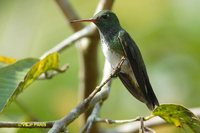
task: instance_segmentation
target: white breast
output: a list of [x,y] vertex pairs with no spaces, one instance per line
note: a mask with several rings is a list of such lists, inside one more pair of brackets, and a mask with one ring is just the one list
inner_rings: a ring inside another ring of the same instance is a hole
[[107,42],[103,41],[102,42],[102,47],[105,58],[109,61],[107,62],[111,62],[110,63],[113,68],[116,67],[116,66],[120,61],[122,57],[121,55],[115,52],[107,46],[109,45],[105,43]]
[[[115,52],[107,46],[109,45],[104,42],[102,42],[102,47],[105,58],[107,59],[110,64],[111,64],[112,68],[115,68],[119,63],[122,57],[123,56]],[[121,68],[121,71],[125,73],[130,70],[130,66],[127,60],[125,60]]]
[[[104,55],[107,61],[111,64],[112,68],[115,68],[119,63],[122,57],[123,56],[115,52],[111,49],[108,47],[108,43],[107,45],[106,42],[102,40],[102,47]],[[121,67],[121,72],[125,73],[129,75],[130,75],[134,82],[135,80],[136,82],[134,74],[132,70],[128,61],[129,60],[125,60],[122,66]]]
[[119,62],[122,57],[122,56],[115,52],[106,45],[105,44],[101,47],[103,48],[103,52],[105,57],[110,63],[112,66],[113,67],[115,67]]

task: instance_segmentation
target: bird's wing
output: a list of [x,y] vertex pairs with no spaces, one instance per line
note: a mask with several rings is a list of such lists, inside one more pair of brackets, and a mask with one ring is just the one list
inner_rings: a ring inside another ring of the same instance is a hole
[[133,96],[142,102],[146,103],[146,99],[145,99],[143,94],[139,87],[138,87],[137,83],[134,83],[131,76],[129,74],[121,72],[120,73],[119,71],[118,76],[124,85]]
[[[142,100],[143,99],[144,99],[149,109],[154,109],[156,105],[159,105],[158,101],[154,93],[148,77],[145,65],[143,60],[139,49],[136,44],[127,32],[123,30],[119,32],[118,39],[122,46],[124,50],[124,53],[130,64],[134,74],[140,90],[143,96]],[[127,83],[127,81],[125,81],[125,77],[122,75],[118,75],[122,78],[120,78],[124,84],[128,89],[131,93],[131,89],[134,89],[135,89],[136,86],[134,84],[132,88],[131,87],[130,83]],[[132,92],[134,93],[133,90]],[[137,95],[136,93],[135,95]]]

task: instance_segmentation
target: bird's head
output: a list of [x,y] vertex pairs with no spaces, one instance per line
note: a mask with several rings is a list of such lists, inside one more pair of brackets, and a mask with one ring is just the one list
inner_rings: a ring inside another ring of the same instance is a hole
[[75,20],[71,21],[72,23],[79,22],[92,22],[98,27],[100,31],[103,31],[116,28],[120,27],[120,24],[118,19],[116,15],[116,14],[109,10],[103,10],[101,11],[91,18],[89,19]]

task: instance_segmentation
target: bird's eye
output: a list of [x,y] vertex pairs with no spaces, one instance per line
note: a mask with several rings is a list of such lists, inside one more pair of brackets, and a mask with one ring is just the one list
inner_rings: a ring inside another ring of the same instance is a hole
[[107,14],[102,16],[103,19],[106,19],[110,16]]

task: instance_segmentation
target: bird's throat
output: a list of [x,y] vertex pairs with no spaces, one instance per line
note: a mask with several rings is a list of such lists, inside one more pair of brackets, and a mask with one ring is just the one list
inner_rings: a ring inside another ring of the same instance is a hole
[[118,34],[117,33],[115,34],[112,33],[108,34],[104,34],[100,32],[101,41],[102,45],[106,45],[106,48],[107,46],[109,50],[117,53],[121,55],[124,55],[122,46],[121,45],[118,38]]

